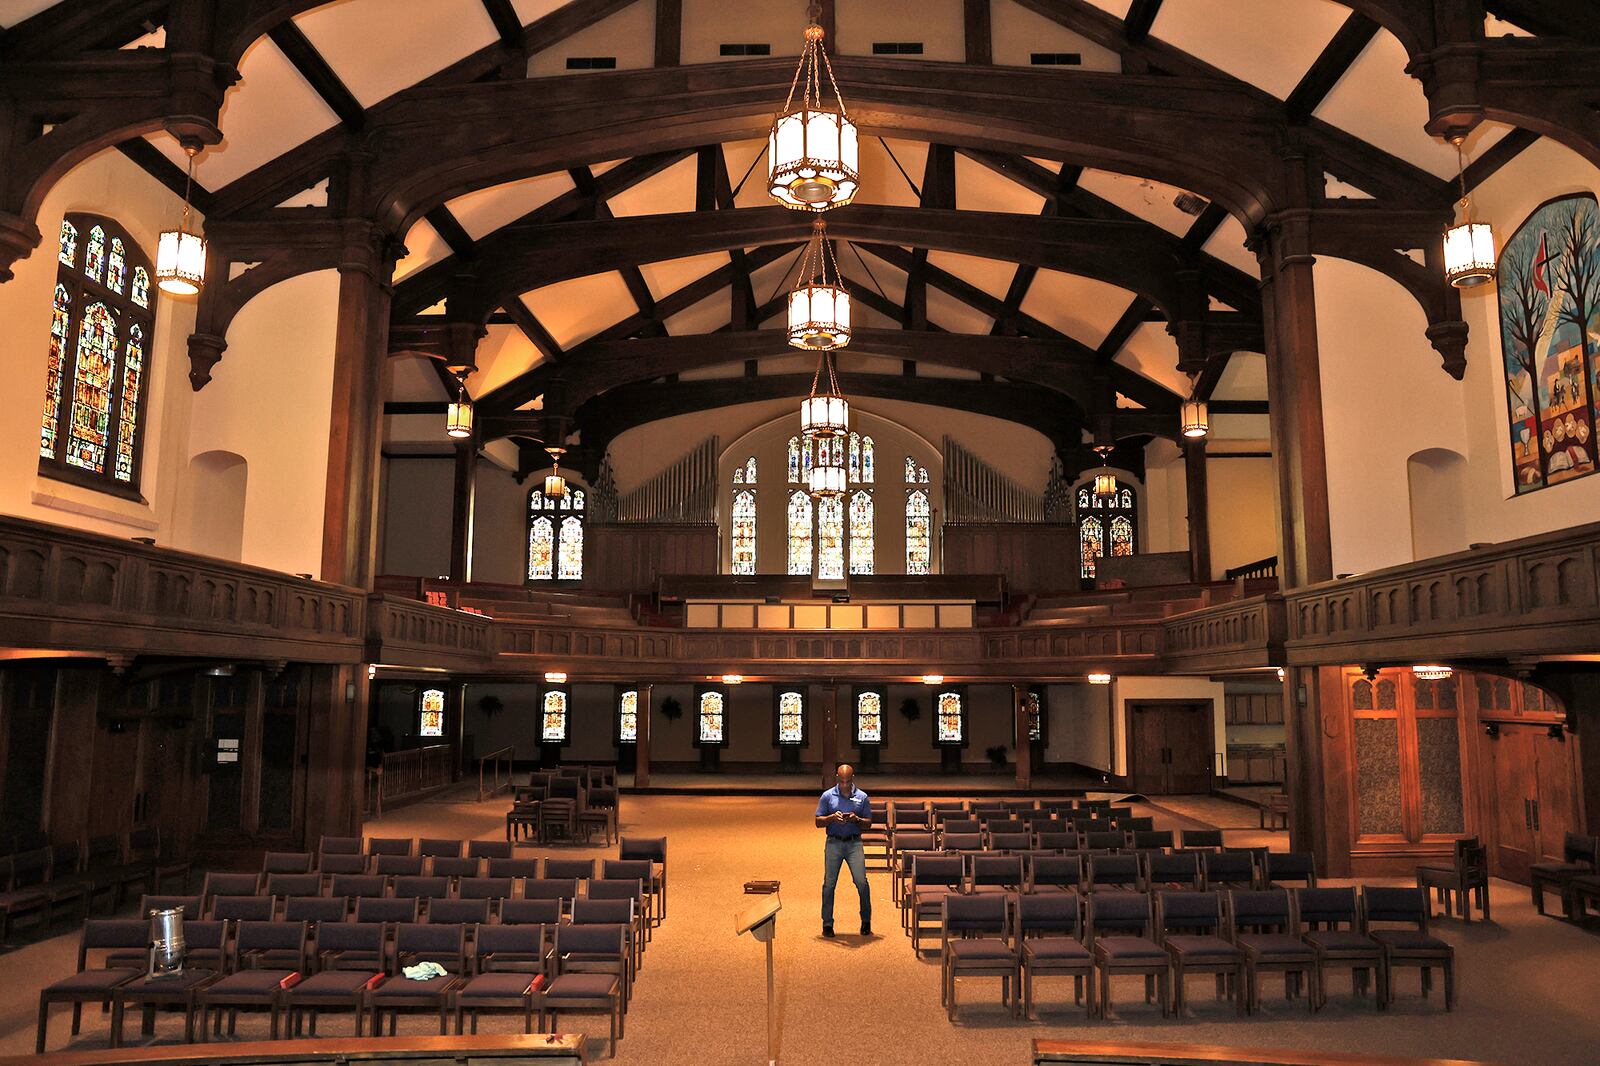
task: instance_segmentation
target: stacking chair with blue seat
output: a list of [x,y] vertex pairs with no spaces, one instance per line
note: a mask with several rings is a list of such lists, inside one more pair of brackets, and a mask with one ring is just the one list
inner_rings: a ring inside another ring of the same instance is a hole
[[409,838],[389,838],[373,837],[367,839],[366,848],[367,854],[371,856],[410,856],[413,851],[413,840]]
[[[71,1034],[76,1037],[80,1032],[83,1005],[97,1003],[109,1009],[117,988],[146,973],[150,923],[144,919],[102,920],[91,919],[83,924],[78,952],[76,973],[49,985],[40,992],[35,1053],[43,1054],[46,1046],[49,1012],[53,1005],[68,1004],[72,1006]],[[136,960],[136,964],[117,967],[110,966],[111,956],[120,954],[127,959]],[[102,966],[89,966],[92,954],[103,954]]]
[[486,899],[462,899],[434,898],[429,902],[424,920],[429,924],[459,924],[468,928],[488,924],[490,917],[490,901]]
[[309,1035],[315,1036],[319,1014],[329,1011],[348,1011],[354,1015],[356,1037],[362,1036],[364,1031],[366,991],[383,979],[386,959],[386,926],[378,923],[326,923],[318,928],[316,949],[318,972],[286,990],[284,1006],[288,1013],[290,1035],[299,1037],[306,1014],[310,1017]]
[[910,880],[906,888],[906,904],[903,914],[905,930],[911,936],[914,951],[920,958],[922,937],[938,933],[943,900],[947,895],[960,894],[965,886],[965,860],[962,856],[920,854],[912,857]]
[[1076,894],[1082,890],[1083,876],[1083,863],[1081,857],[1049,853],[1033,852],[1028,857],[1028,888],[1030,893],[1051,892]]
[[307,852],[275,852],[269,851],[264,854],[261,871],[265,874],[308,874],[314,869],[314,856]]
[[646,861],[652,864],[650,877],[646,879],[646,889],[654,898],[649,919],[653,925],[659,925],[667,915],[667,837],[619,837],[618,848],[618,859],[625,861]]
[[555,929],[555,941],[550,960],[549,979],[539,992],[538,1015],[540,1032],[544,1031],[545,1018],[549,1017],[552,1032],[557,1031],[560,1015],[572,1013],[599,1013],[608,1015],[610,1022],[609,1054],[614,1058],[616,1041],[624,1035],[623,988],[627,963],[624,928],[616,925],[561,925]]
[[474,937],[473,976],[456,989],[453,999],[456,1035],[463,1034],[465,1017],[471,1015],[471,1033],[476,1034],[480,1013],[506,1013],[522,1015],[525,1034],[534,1032],[535,1005],[545,981],[544,931],[542,926],[484,926],[479,927]]
[[[387,979],[366,991],[365,1006],[370,1016],[373,1035],[381,1035],[384,1015],[389,1015],[389,1035],[394,1036],[399,1013],[438,1012],[440,1035],[448,1034],[448,1010],[452,993],[462,984],[466,966],[465,928],[459,924],[437,925],[403,923],[395,927]],[[406,977],[403,969],[426,962],[437,963],[446,973],[418,980]]]
[[1375,991],[1375,1005],[1381,1005],[1381,967],[1383,963],[1382,946],[1366,934],[1362,926],[1355,888],[1302,888],[1295,891],[1297,913],[1304,928],[1302,938],[1313,948],[1317,968],[1314,989],[1318,1009],[1327,1003],[1330,970],[1343,968],[1352,971],[1352,992],[1359,997],[1365,995],[1371,977],[1378,976],[1379,980],[1370,982]]
[[1199,891],[1201,884],[1201,877],[1199,857],[1195,852],[1156,853],[1149,855],[1146,862],[1147,881],[1152,890],[1167,888],[1179,888]]
[[[271,1039],[278,1040],[281,1014],[287,991],[302,980],[309,968],[308,955],[309,928],[305,922],[246,920],[237,925],[231,952],[230,972],[201,990],[197,998],[201,1034],[208,1032],[208,1019],[214,1033],[220,1036],[222,1013],[228,1013],[228,1035],[234,1035],[239,1010],[260,1010],[269,1013]],[[284,960],[291,963],[274,965],[273,960]]]
[[373,874],[337,874],[332,879],[329,889],[330,896],[357,899],[365,897],[377,898],[386,895],[389,879],[383,875]]
[[1288,887],[1292,886],[1314,888],[1318,886],[1314,854],[1307,852],[1268,852],[1264,857],[1262,868],[1262,878],[1265,883],[1264,887]]
[[1091,856],[1088,862],[1084,887],[1091,893],[1108,889],[1142,892],[1146,889],[1142,858],[1137,855],[1108,854]]
[[965,977],[998,977],[1001,983],[1001,1002],[1014,1017],[1016,1010],[1013,994],[1020,979],[1018,949],[1011,938],[1010,906],[1007,895],[996,893],[944,895],[941,903],[940,942],[941,976],[941,1004],[946,1007],[948,1021],[955,1021],[957,979]]
[[1087,898],[1086,930],[1099,981],[1096,1008],[1097,1016],[1104,1019],[1112,1006],[1112,978],[1128,975],[1145,977],[1145,1002],[1158,1001],[1163,1017],[1167,1016],[1170,954],[1152,935],[1151,903],[1146,892],[1115,892],[1091,893]]
[[1074,1002],[1084,1003],[1090,1016],[1094,1016],[1093,955],[1082,942],[1082,899],[1075,893],[1024,893],[1014,900],[1014,927],[1021,971],[1021,1009],[1024,1018],[1033,1020],[1034,982],[1036,978],[1048,976],[1070,976],[1074,978]]
[[1233,890],[1228,893],[1229,937],[1243,954],[1246,980],[1246,1010],[1253,1013],[1261,1008],[1261,975],[1273,972],[1284,973],[1285,998],[1291,998],[1304,986],[1309,1011],[1317,1010],[1316,982],[1317,964],[1315,951],[1299,934],[1299,919],[1295,909],[1295,897],[1285,888],[1264,890]]
[[269,895],[259,896],[220,896],[213,899],[211,917],[220,921],[250,921],[271,922],[275,913],[275,898]]
[[1428,932],[1429,906],[1423,889],[1365,886],[1361,893],[1361,928],[1381,946],[1383,964],[1379,972],[1379,1006],[1386,1009],[1395,999],[1395,970],[1411,966],[1419,970],[1422,996],[1427,998],[1432,989],[1432,972],[1436,967],[1442,971],[1446,1011],[1453,1010],[1455,991],[1453,946]]
[[317,859],[317,872],[327,878],[337,875],[365,874],[368,864],[368,857],[362,854],[336,853],[320,854]]
[[219,921],[185,921],[183,927],[190,965],[174,975],[143,975],[114,988],[110,1040],[111,1048],[121,1047],[124,1015],[129,1006],[142,1010],[141,1034],[148,1037],[153,1033],[157,1007],[178,1007],[185,1014],[185,1042],[193,1043],[199,993],[223,974],[227,923]]
[[1155,894],[1154,924],[1157,936],[1171,958],[1171,993],[1173,1012],[1180,1020],[1187,1012],[1186,977],[1192,973],[1216,975],[1218,998],[1228,994],[1234,999],[1236,1013],[1244,1015],[1246,1007],[1243,952],[1227,936],[1222,895],[1213,891],[1162,891]]
[[538,925],[552,927],[560,923],[563,916],[563,901],[556,898],[545,899],[506,899],[502,901],[499,914],[500,925]]

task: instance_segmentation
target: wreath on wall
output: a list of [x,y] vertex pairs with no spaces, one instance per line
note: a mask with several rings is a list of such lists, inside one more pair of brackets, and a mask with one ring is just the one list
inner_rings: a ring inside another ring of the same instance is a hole
[[662,715],[669,721],[676,721],[682,718],[684,712],[681,703],[673,696],[669,695],[663,699],[660,708]]
[[914,722],[920,718],[921,712],[919,701],[913,697],[907,697],[902,702],[899,709],[902,716],[909,722]]

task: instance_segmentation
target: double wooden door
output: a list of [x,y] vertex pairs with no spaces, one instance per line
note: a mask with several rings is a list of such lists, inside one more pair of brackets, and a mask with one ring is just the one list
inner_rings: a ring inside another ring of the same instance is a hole
[[1494,789],[1487,800],[1490,807],[1488,823],[1492,826],[1491,863],[1496,875],[1526,883],[1532,863],[1562,860],[1564,834],[1575,827],[1576,805],[1575,764],[1572,739],[1552,737],[1549,725],[1500,723],[1497,736],[1483,736],[1484,763],[1491,775]]
[[1213,746],[1212,702],[1152,701],[1128,703],[1129,771],[1132,790],[1148,794],[1195,794],[1209,792],[1212,784]]

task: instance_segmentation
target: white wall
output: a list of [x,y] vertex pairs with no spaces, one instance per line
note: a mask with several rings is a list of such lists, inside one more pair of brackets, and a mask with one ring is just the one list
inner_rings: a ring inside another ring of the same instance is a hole
[[243,457],[249,466],[242,562],[292,573],[320,574],[339,281],[337,271],[325,270],[293,278],[266,289],[239,312],[228,333],[228,346],[208,385],[195,396],[187,457],[220,449]]
[[63,215],[77,211],[107,215],[123,225],[153,263],[161,229],[178,221],[182,201],[115,150],[110,148],[74,168],[57,183],[42,203],[36,225],[44,236],[40,246],[16,264],[14,279],[0,286],[0,391],[9,401],[0,406],[0,512],[119,537],[149,536],[172,546],[179,483],[187,469],[189,454],[185,446],[193,394],[188,383],[187,336],[193,332],[194,302],[174,299],[154,289],[156,317],[148,363],[149,385],[139,486],[145,502],[121,498],[38,476],[39,438],[57,262],[57,240]]
[[1048,718],[1046,760],[1053,763],[1072,763],[1108,772],[1113,770],[1113,753],[1112,690],[1110,686],[1094,686],[1086,684],[1057,684],[1047,686],[1046,705]]

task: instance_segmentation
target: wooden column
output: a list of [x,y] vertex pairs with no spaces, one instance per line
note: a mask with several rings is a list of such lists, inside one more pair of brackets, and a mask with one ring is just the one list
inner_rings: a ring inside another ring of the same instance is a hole
[[1012,685],[1014,709],[1015,785],[1018,790],[1031,790],[1032,746],[1030,735],[1028,713],[1028,688],[1026,684],[1017,683]]
[[1186,438],[1183,442],[1186,479],[1189,538],[1191,561],[1191,578],[1196,582],[1207,582],[1211,580],[1211,561],[1209,539],[1207,459],[1205,438]]
[[652,697],[652,685],[648,683],[638,684],[637,727],[634,782],[635,788],[647,787],[650,782],[650,729],[653,716]]
[[334,355],[331,422],[329,436],[321,579],[361,588],[370,588],[376,565],[376,541],[383,374],[386,355],[391,291],[388,279],[391,266],[381,231],[371,225],[351,225],[352,236],[339,266],[340,283]]
[[309,729],[306,754],[306,812],[303,843],[306,848],[315,847],[322,835],[351,835],[360,832],[366,773],[365,752],[369,691],[366,664],[314,666],[307,671],[310,693],[306,705]]
[[991,0],[964,0],[964,28],[966,63],[971,64],[992,64]]
[[1257,252],[1262,266],[1262,287],[1267,353],[1270,421],[1278,501],[1280,585],[1286,590],[1333,578],[1329,504],[1312,256],[1309,252],[1309,213],[1289,210],[1276,215],[1268,239]]
[[821,757],[820,778],[824,788],[830,787],[834,782],[835,770],[838,760],[837,700],[838,685],[831,683],[822,685],[821,712]]
[[475,508],[475,485],[478,451],[476,439],[456,441],[452,506],[450,579],[455,582],[470,582],[472,578]]
[[655,67],[670,67],[679,65],[681,60],[682,14],[682,0],[656,0],[655,45]]

